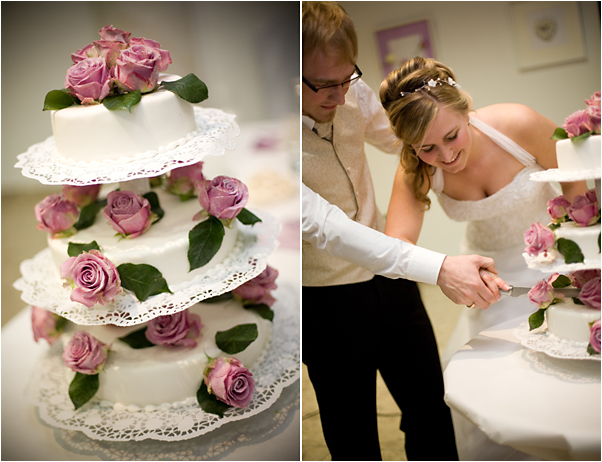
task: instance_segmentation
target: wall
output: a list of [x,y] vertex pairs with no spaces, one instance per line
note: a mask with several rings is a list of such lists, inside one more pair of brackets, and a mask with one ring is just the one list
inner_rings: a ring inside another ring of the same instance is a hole
[[183,75],[193,72],[207,84],[210,97],[205,104],[236,114],[238,122],[281,118],[291,113],[298,113],[298,98],[295,87],[299,80],[299,2],[2,2],[2,195],[35,191],[48,192],[48,186],[42,186],[35,180],[24,178],[14,166],[17,156],[33,144],[40,142],[52,134],[49,113],[41,111],[47,91],[63,87],[66,70],[71,65],[70,54],[99,38],[97,31],[107,24],[132,32],[132,37],[145,37],[155,40],[170,52],[173,62],[167,72]]
[[[459,83],[473,98],[475,108],[502,102],[522,103],[531,107],[560,125],[569,114],[583,107],[583,101],[600,88],[600,19],[599,2],[579,2],[587,60],[528,71],[519,71],[515,47],[510,2],[433,2],[429,1],[395,2],[344,2],[339,2],[354,20],[359,42],[359,56],[358,63],[364,74],[363,78],[377,93],[382,77],[375,37],[376,31],[427,18],[430,22],[435,46],[435,58],[452,67]],[[459,244],[464,234],[465,224],[450,221],[439,207],[435,197],[431,197],[434,207],[426,214],[419,245],[451,254],[459,254]],[[371,147],[367,147],[367,154],[375,185],[377,202],[383,213],[387,210],[397,159],[393,156],[386,156]]]

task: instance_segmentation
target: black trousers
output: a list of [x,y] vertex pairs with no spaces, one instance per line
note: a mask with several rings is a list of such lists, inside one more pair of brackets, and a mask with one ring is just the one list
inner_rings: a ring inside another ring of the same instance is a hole
[[333,460],[382,460],[377,430],[376,381],[378,369],[402,413],[400,429],[405,433],[405,449],[408,460],[429,460],[433,461],[458,460],[450,411],[443,399],[444,387],[437,346],[430,321],[422,303],[417,285],[410,281],[377,276],[370,281],[347,285],[320,287],[303,287],[303,324],[302,356],[316,394],[324,436]]

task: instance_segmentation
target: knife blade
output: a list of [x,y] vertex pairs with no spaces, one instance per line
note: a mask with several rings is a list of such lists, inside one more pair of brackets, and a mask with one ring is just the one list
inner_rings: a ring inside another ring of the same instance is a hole
[[[499,289],[500,294],[508,296],[515,297],[526,296],[531,289],[532,288],[518,287],[510,286],[510,290],[505,290]],[[555,294],[561,294],[567,297],[578,297],[581,289],[575,288],[555,288],[554,290]]]

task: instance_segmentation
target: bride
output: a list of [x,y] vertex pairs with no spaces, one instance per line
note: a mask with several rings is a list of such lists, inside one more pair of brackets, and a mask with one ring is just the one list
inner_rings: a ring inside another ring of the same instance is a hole
[[[528,269],[522,256],[524,250],[523,233],[535,222],[548,223],[547,201],[561,194],[546,182],[529,181],[530,173],[557,167],[555,141],[550,139],[556,127],[553,122],[527,107],[519,104],[497,104],[473,111],[471,97],[461,90],[450,67],[431,59],[417,57],[408,62],[401,68],[390,73],[380,86],[380,98],[396,135],[402,140],[401,162],[396,174],[386,222],[385,234],[414,243],[418,240],[425,211],[430,207],[429,190],[433,190],[446,214],[453,220],[468,222],[462,253],[479,254],[493,258],[499,274],[508,284],[527,287],[542,279],[541,272]],[[528,316],[534,309],[527,297],[503,299],[485,310],[467,308],[462,312],[455,330],[442,356],[443,367],[455,352],[482,330],[509,319]],[[569,201],[586,190],[586,182],[562,183],[562,190]],[[484,279],[494,276],[483,273]]]

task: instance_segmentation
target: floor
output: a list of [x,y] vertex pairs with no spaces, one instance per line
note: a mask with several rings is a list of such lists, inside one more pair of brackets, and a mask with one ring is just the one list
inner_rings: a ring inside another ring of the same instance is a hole
[[[377,398],[378,428],[383,460],[394,461],[402,461],[407,460],[404,449],[404,434],[399,429],[401,413],[379,375],[377,385]],[[303,366],[302,389],[302,460],[313,461],[329,461],[331,458],[322,435],[319,412],[314,392],[306,372],[305,366]],[[441,354],[454,328],[462,307],[454,304],[445,297],[437,286],[419,284],[423,301],[432,323]]]

